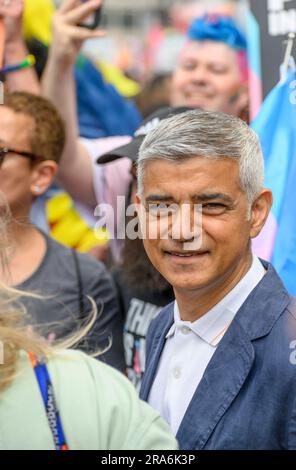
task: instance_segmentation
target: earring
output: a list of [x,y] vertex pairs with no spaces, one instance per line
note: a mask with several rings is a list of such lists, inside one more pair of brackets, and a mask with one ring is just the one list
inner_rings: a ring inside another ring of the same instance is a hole
[[39,186],[34,186],[33,189],[34,193],[38,194],[40,191],[40,190]]

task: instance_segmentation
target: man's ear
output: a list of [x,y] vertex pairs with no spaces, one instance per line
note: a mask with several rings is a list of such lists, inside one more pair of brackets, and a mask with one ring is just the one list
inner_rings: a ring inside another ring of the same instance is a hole
[[141,198],[139,194],[140,193],[136,193],[135,197],[135,201],[137,213],[139,213],[140,206],[141,202]]
[[33,196],[38,196],[45,193],[52,183],[57,172],[58,168],[58,164],[51,160],[47,160],[40,163],[35,166],[32,172],[30,188],[31,192]]
[[140,226],[142,225],[145,218],[145,212],[144,208],[142,204],[142,200],[140,195],[138,194],[140,193],[136,193],[135,198],[135,203],[137,215],[140,225]]
[[253,238],[257,237],[261,231],[268,217],[272,204],[272,194],[271,190],[267,189],[263,189],[260,193],[256,198],[252,205],[251,212],[251,218],[250,237]]
[[239,110],[238,115],[239,115],[249,108],[249,89],[247,85],[242,85],[241,91],[238,102],[238,106]]

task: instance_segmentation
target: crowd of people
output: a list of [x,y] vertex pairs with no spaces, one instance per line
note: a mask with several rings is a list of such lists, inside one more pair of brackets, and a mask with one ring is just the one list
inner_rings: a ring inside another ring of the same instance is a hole
[[[296,449],[296,383],[295,364],[290,360],[291,344],[296,339],[296,303],[286,290],[272,265],[252,254],[251,241],[262,231],[272,205],[272,192],[264,187],[264,161],[258,138],[248,125],[248,86],[247,41],[232,18],[207,14],[192,21],[175,72],[165,82],[163,96],[149,102],[149,93],[142,95],[143,107],[149,110],[132,135],[111,135],[92,139],[80,136],[75,68],[79,61],[84,40],[102,37],[106,32],[81,27],[82,21],[101,6],[102,0],[64,0],[53,18],[51,42],[42,71],[29,68],[5,75],[4,101],[0,110],[0,259],[0,345],[0,424],[0,449],[224,449]],[[81,212],[93,218],[107,208],[103,218],[110,240],[106,246],[83,253],[52,239],[46,219],[46,194],[63,189],[69,194]],[[22,61],[29,53],[22,34],[23,0],[0,1],[0,14],[5,26],[4,63],[11,64]],[[49,399],[54,403],[55,420],[51,420],[46,412]],[[33,432],[28,433],[25,423],[30,423]]]

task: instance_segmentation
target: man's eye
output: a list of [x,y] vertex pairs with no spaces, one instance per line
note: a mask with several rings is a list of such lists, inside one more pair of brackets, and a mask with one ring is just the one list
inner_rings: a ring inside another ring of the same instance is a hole
[[185,70],[194,70],[196,67],[196,63],[192,62],[187,62],[182,64],[182,68]]
[[215,212],[215,213],[224,211],[225,207],[227,207],[223,204],[215,203],[207,203],[209,204],[204,204],[202,207],[203,212],[206,211],[211,212]]
[[211,69],[211,73],[212,72],[216,74],[224,74],[228,72],[229,71],[225,68],[212,67]]

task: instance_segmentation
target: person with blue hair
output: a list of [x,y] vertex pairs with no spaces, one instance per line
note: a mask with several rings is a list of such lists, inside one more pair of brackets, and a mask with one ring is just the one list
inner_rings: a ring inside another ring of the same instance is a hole
[[239,29],[234,20],[229,17],[211,14],[207,14],[194,20],[187,31],[188,40],[180,54],[177,68],[173,76],[172,84],[171,105],[176,106],[185,106],[198,107],[211,111],[221,111],[236,116],[242,117],[248,106],[248,70],[246,49],[247,45],[244,35]]

